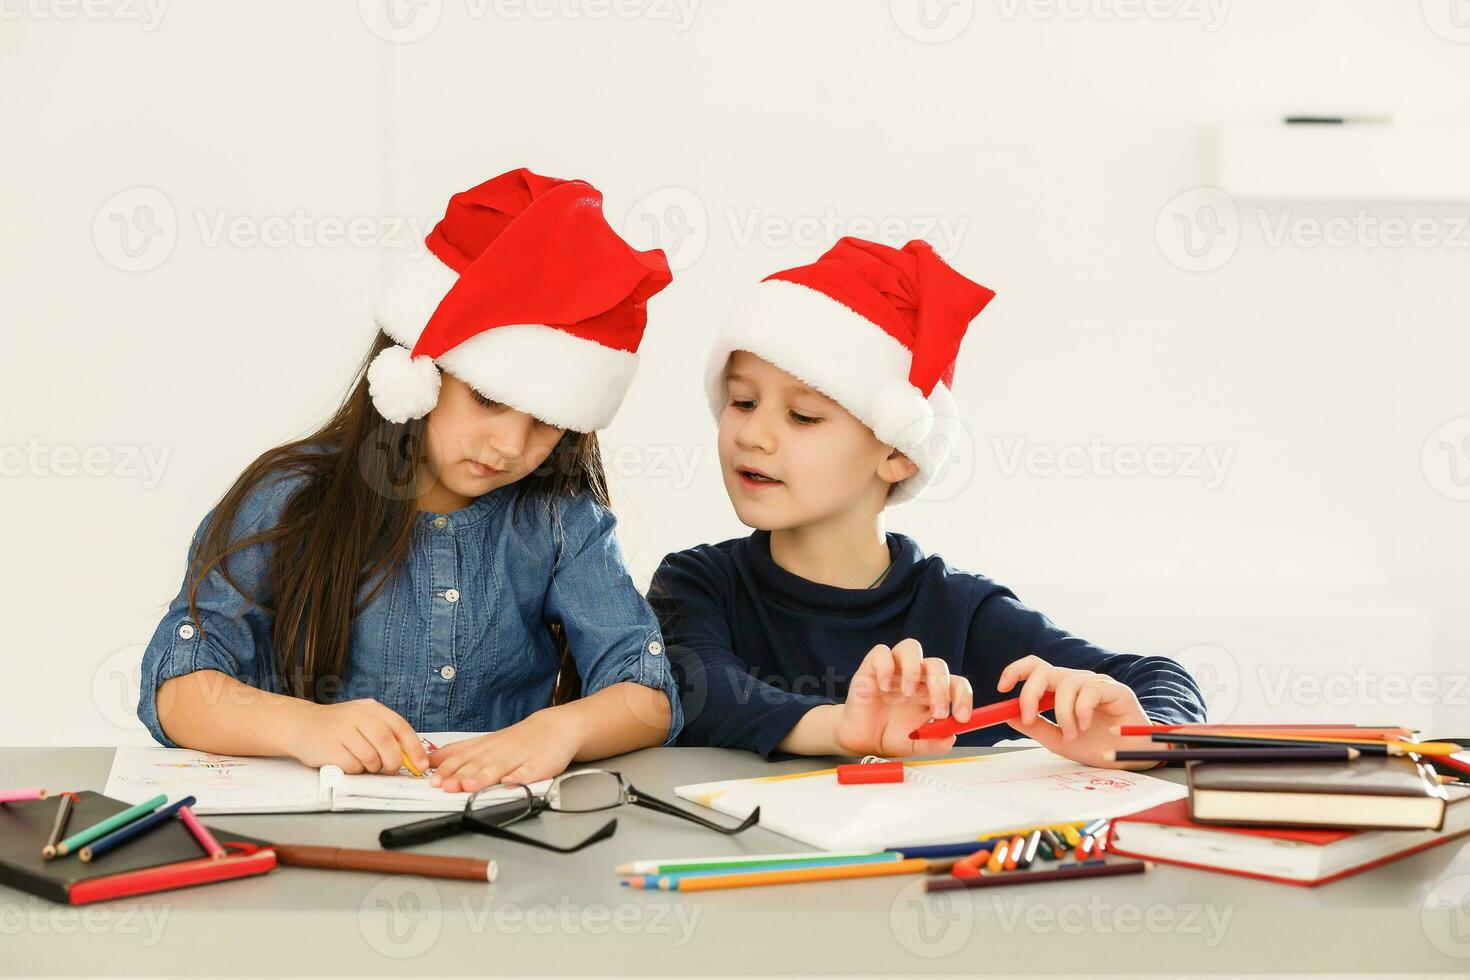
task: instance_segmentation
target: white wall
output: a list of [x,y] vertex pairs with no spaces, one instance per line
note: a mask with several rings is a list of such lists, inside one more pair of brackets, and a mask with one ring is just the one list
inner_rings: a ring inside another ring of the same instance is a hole
[[[496,4],[435,0],[407,10],[401,31],[385,29],[369,0],[357,11],[300,4],[168,4],[155,29],[123,19],[69,20],[29,13],[0,22],[0,117],[10,138],[1,173],[0,301],[12,354],[0,364],[0,447],[144,447],[169,454],[161,477],[67,475],[29,460],[4,479],[0,744],[143,743],[126,677],[181,578],[187,537],[245,462],[267,446],[307,431],[333,407],[371,334],[368,314],[392,249],[415,243],[397,219],[424,230],[449,194],[515,165],[596,182],[616,225],[671,252],[677,281],[655,300],[638,383],[606,437],[629,556],[642,583],[665,552],[742,533],[722,493],[699,376],[707,339],[734,294],[765,273],[814,259],[835,231],[901,240],[925,232],[959,268],[1000,293],[974,326],[956,378],[970,433],[942,499],[895,508],[889,522],[957,565],[994,576],[1064,625],[1116,649],[1179,656],[1205,674],[1223,718],[1309,717],[1417,724],[1451,735],[1470,732],[1466,553],[1470,526],[1470,418],[1467,203],[1368,204],[1232,201],[1239,246],[1192,273],[1172,213],[1203,222],[1192,188],[1216,184],[1216,128],[1299,112],[1392,113],[1401,125],[1470,127],[1470,48],[1432,0],[1415,3],[1154,0],[1156,15],[1124,19],[1104,0],[931,4],[943,42],[913,25],[908,2],[721,0],[646,3],[549,0]],[[1045,475],[1036,453],[1089,447],[1171,447],[1172,476]],[[150,199],[114,196],[139,186],[163,193],[175,217],[173,252],[127,257],[111,219]],[[221,217],[258,223],[299,213],[306,240],[276,246],[211,238]],[[1436,243],[1391,248],[1373,230],[1414,216],[1432,219]],[[1349,221],[1360,228],[1345,247],[1293,243],[1277,234]],[[361,247],[325,242],[331,223],[381,216]],[[1186,468],[1195,449],[1229,463],[1211,477]]]

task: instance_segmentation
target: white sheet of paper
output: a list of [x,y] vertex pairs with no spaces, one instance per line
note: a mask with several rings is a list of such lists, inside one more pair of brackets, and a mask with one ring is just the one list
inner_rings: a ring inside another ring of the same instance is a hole
[[761,808],[760,826],[819,849],[836,850],[960,841],[990,832],[1043,824],[1119,816],[1187,796],[1187,787],[1141,773],[1089,767],[1039,748],[1008,753],[959,758],[906,766],[904,783],[841,785],[832,772],[796,778],[761,778],[713,782],[676,787],[677,796],[741,819],[757,806]]

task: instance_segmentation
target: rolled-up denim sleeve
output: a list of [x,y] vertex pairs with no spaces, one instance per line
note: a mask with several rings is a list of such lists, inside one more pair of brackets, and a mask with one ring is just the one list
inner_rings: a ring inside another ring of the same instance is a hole
[[670,701],[671,723],[664,745],[672,745],[683,727],[682,707],[659,624],[647,602],[633,582],[615,535],[616,519],[610,511],[586,495],[568,500],[560,510],[560,549],[546,597],[546,616],[562,625],[586,695],[621,682],[632,682],[662,691]]
[[[268,577],[270,545],[257,544],[236,551],[227,558],[228,570],[239,588],[230,584],[217,565],[203,578],[195,598],[196,617],[189,609],[190,576],[199,546],[218,509],[210,510],[196,530],[188,551],[184,581],[146,647],[143,656],[138,716],[155,740],[167,747],[180,747],[164,732],[159,719],[158,690],[170,679],[200,670],[216,670],[256,688],[275,689],[270,681],[273,617],[251,599],[263,599]],[[241,503],[231,538],[232,542],[273,525],[290,487],[285,481],[273,481],[256,488]]]

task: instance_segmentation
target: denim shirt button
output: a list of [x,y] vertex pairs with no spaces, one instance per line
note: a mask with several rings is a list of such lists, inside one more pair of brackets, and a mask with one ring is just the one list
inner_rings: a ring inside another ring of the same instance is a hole
[[182,639],[187,640],[192,639],[195,634],[195,629],[193,625],[186,622],[179,627],[178,636]]
[[433,519],[432,524],[435,528],[442,529],[448,526],[448,518],[441,516]]
[[656,656],[661,654],[663,649],[661,643],[657,641],[650,641],[647,646],[647,650],[649,654]]
[[451,588],[444,593],[444,598],[451,603],[455,603],[459,601],[461,593],[457,589]]
[[456,673],[456,668],[452,665],[444,665],[439,672],[440,676],[447,681],[453,679]]

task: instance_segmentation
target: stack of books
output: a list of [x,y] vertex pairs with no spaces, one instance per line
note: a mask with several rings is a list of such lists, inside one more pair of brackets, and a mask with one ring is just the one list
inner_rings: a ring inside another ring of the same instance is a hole
[[1279,725],[1233,726],[1187,725],[1183,726],[1123,726],[1116,734],[1149,737],[1158,748],[1114,752],[1117,761],[1149,759],[1184,762],[1188,767],[1189,797],[1115,820],[1113,848],[1119,854],[1312,886],[1332,881],[1470,833],[1470,781],[1470,757],[1458,743],[1419,741],[1412,730],[1351,725]]

